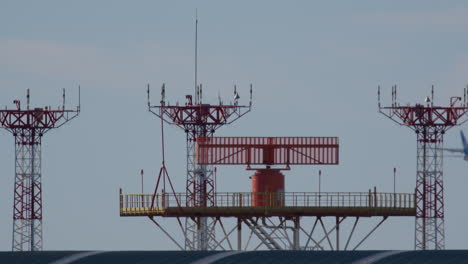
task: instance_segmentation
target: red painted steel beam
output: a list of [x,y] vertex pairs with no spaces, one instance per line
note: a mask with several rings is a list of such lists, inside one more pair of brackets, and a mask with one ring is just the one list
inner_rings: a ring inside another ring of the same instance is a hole
[[466,107],[436,107],[420,105],[414,106],[405,106],[383,107],[380,109],[392,111],[394,116],[401,120],[401,124],[407,126],[431,126],[451,127],[457,125],[460,118],[464,116],[467,112],[468,108]]
[[70,113],[74,113],[77,111],[69,110],[54,110],[39,108],[32,110],[0,110],[0,127],[8,130],[19,129],[50,129],[55,128],[61,125],[64,121],[64,114]]
[[248,108],[247,106],[229,105],[218,105],[202,104],[200,105],[170,106],[165,105],[163,106],[156,106],[152,108],[161,109],[159,114],[157,110],[155,113],[159,116],[160,114],[166,117],[165,120],[170,123],[181,126],[198,125],[202,124],[210,126],[217,125],[217,126],[227,124],[232,122],[231,116],[242,115],[240,111],[241,108]]
[[200,137],[196,139],[196,160],[198,164],[210,165],[335,165],[339,163],[339,142],[338,137]]

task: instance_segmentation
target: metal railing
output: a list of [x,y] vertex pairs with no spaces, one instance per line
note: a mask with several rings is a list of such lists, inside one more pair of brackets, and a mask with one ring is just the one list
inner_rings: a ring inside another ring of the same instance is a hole
[[[365,192],[300,192],[266,193],[253,193],[249,192],[237,193],[222,192],[214,195],[213,200],[208,201],[209,207],[256,207],[260,206],[265,207],[329,207],[342,208],[346,207],[359,208],[406,208],[410,209],[415,208],[415,194],[409,193],[387,193]],[[155,195],[151,194],[124,194],[120,193],[120,208],[125,210],[149,208],[157,208],[161,209],[169,207],[178,207],[178,203],[182,207],[195,207],[190,201],[195,199],[187,199],[186,193],[159,193]]]

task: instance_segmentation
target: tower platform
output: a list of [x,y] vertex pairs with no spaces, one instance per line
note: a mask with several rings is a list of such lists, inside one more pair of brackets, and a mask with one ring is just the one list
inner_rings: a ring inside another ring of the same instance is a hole
[[[187,197],[185,193],[159,193],[155,195],[151,194],[120,194],[120,216],[151,216],[174,217],[265,217],[328,216],[370,217],[375,216],[409,216],[413,217],[416,215],[415,194],[409,193],[348,192],[314,192],[306,193],[302,192],[266,193],[237,192],[239,193],[215,193],[214,207],[194,206],[187,204]],[[252,206],[259,197],[266,201],[265,206]]]

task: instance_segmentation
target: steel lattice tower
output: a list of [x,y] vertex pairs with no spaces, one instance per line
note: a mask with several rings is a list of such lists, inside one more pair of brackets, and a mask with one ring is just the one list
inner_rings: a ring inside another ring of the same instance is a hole
[[392,105],[388,107],[381,107],[380,100],[380,86],[378,90],[378,104],[380,113],[386,116],[397,123],[408,127],[415,131],[417,138],[417,164],[416,187],[416,207],[415,230],[415,249],[419,250],[436,249],[445,249],[444,214],[444,200],[443,195],[444,191],[443,180],[443,138],[446,131],[455,126],[460,125],[468,120],[463,118],[468,113],[467,90],[465,87],[463,102],[461,97],[453,97],[451,98],[449,107],[444,107],[434,106],[434,89],[432,88],[432,98],[426,97],[426,105],[418,104],[411,106],[401,106],[397,101],[397,91],[396,86],[392,86]]
[[6,109],[0,110],[0,121],[1,127],[12,133],[15,139],[15,173],[14,194],[12,248],[13,251],[41,251],[43,246],[42,229],[42,210],[41,157],[41,140],[45,133],[52,129],[60,127],[78,115],[80,111],[80,106],[75,110],[65,110],[65,89],[63,92],[63,105],[59,109],[54,110],[49,107],[30,109],[29,102],[30,97],[28,88],[27,95],[27,107],[22,111],[19,99],[14,101],[16,105],[17,109]]
[[[214,206],[214,200],[215,191],[213,167],[209,165],[200,165],[195,162],[196,150],[196,138],[201,137],[212,137],[216,130],[222,126],[233,122],[251,110],[251,100],[249,106],[239,106],[238,103],[239,96],[234,86],[234,105],[222,105],[221,100],[218,105],[202,104],[202,85],[197,83],[198,31],[198,16],[195,25],[195,69],[194,96],[190,95],[186,95],[187,101],[184,106],[172,106],[166,105],[165,98],[165,85],[163,84],[161,92],[161,100],[159,106],[151,106],[149,99],[149,84],[148,87],[148,104],[149,110],[163,120],[170,124],[177,125],[185,131],[186,137],[187,158],[186,201],[186,206]],[[185,249],[192,250],[208,250],[214,248],[213,242],[215,237],[215,222],[214,218],[200,217],[194,218],[186,218],[185,225]],[[250,99],[252,96],[252,86],[250,89]]]
[[[209,165],[201,165],[196,163],[196,139],[200,137],[212,137],[217,129],[225,125],[230,124],[250,111],[252,103],[252,85],[250,88],[250,102],[248,106],[244,106],[238,105],[239,96],[235,86],[234,91],[234,103],[229,105],[223,105],[221,101],[218,105],[202,104],[202,86],[198,84],[195,94],[195,99],[193,103],[191,94],[186,96],[187,101],[184,106],[174,106],[166,105],[165,98],[165,85],[163,84],[161,92],[161,98],[160,105],[156,106],[151,105],[149,99],[150,90],[148,85],[148,103],[149,111],[170,124],[175,125],[183,129],[186,134],[187,164],[186,195],[186,206],[200,206],[205,207],[214,206],[214,193],[215,195],[214,182],[213,167]],[[208,250],[215,247],[211,243],[215,236],[214,221],[211,217],[198,217],[194,218],[186,218],[185,227],[185,250]]]

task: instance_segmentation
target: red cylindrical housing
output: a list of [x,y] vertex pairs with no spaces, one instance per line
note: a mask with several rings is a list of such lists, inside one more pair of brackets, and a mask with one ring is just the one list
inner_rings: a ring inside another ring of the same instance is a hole
[[284,195],[285,185],[284,176],[279,169],[258,169],[252,177],[252,206],[280,206],[284,204]]

